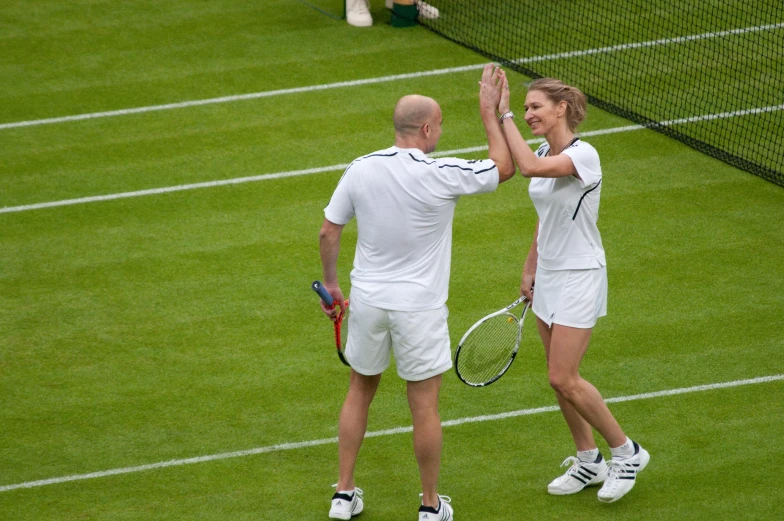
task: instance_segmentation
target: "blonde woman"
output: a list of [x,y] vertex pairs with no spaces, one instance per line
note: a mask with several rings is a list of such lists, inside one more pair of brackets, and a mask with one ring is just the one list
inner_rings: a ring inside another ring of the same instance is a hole
[[[577,454],[566,459],[562,465],[570,465],[568,471],[548,484],[548,493],[555,495],[574,494],[588,486],[603,483],[597,498],[603,502],[614,502],[630,491],[651,457],[648,452],[626,436],[595,387],[580,376],[579,367],[588,347],[593,328],[598,318],[606,315],[607,283],[605,254],[597,224],[602,178],[599,156],[595,149],[575,135],[575,130],[585,117],[586,101],[581,91],[558,80],[546,78],[532,82],[526,95],[524,119],[534,136],[543,136],[546,140],[534,153],[523,139],[510,109],[508,80],[501,70],[501,100],[498,108],[503,130],[513,157],[523,176],[530,178],[529,193],[538,215],[533,241],[522,271],[521,293],[531,299],[539,333],[544,344],[549,380],[576,446]],[[599,432],[610,447],[611,459],[606,462],[596,445],[592,428]]]

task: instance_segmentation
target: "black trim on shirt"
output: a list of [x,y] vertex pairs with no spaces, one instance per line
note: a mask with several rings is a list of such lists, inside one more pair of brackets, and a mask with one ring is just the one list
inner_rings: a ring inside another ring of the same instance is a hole
[[345,169],[343,174],[339,180],[338,185],[340,184],[348,171],[355,163],[359,162],[364,159],[371,157],[378,157],[376,156],[385,157],[392,157],[398,154],[398,152],[394,152],[390,154],[386,154],[376,153],[367,155],[356,159]]
[[367,155],[359,158],[353,162],[357,162],[370,157],[375,157],[379,156],[384,157],[392,157],[398,154],[398,152],[394,152],[390,154],[386,154],[376,153]]
[[[561,153],[567,149],[573,147],[577,141],[579,141],[580,137],[574,137],[572,141],[561,151]],[[551,150],[551,149],[548,148],[548,150],[545,156],[548,156]],[[549,148],[549,144],[548,142],[548,146]]]
[[[574,221],[582,203],[584,198],[592,191],[596,189],[601,183],[601,179],[595,186],[591,188],[584,192],[580,199],[573,215],[572,220]],[[579,137],[574,137],[570,142],[561,152],[561,153],[566,150],[575,146],[580,139]],[[549,147],[545,156],[548,156],[551,150]]]
[[414,161],[426,164],[426,165],[430,165],[435,164],[435,161],[428,162],[424,160],[417,159],[414,155],[410,153],[408,154]]
[[602,180],[600,179],[598,183],[593,187],[584,192],[580,199],[573,215],[572,220],[574,221],[582,203],[584,198],[592,191],[599,187],[599,184],[600,186]]
[[466,168],[458,165],[444,164],[443,165],[439,165],[438,168],[444,168],[448,167],[452,168],[456,168],[477,174],[481,172],[474,172],[474,170],[470,168]]
[[[473,169],[469,168],[462,167],[458,165],[447,164],[443,164],[438,166],[438,168],[447,168],[445,167],[455,168],[474,173],[475,175],[491,170],[497,166],[493,165],[493,167],[480,171],[474,171]],[[427,164],[427,165],[431,165],[436,163],[436,161],[428,162],[424,160],[417,159],[413,154],[409,153],[409,155],[414,161]],[[471,162],[476,162],[479,160],[475,160]]]
[[497,168],[497,167],[494,163],[493,166],[484,170],[478,171],[475,172],[476,175],[489,171],[490,171]]

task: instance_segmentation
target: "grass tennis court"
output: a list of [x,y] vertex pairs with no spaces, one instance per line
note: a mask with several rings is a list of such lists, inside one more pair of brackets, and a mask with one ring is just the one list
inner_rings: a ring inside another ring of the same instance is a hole
[[[445,116],[440,152],[486,145],[476,102],[480,68],[299,91],[293,89],[482,64],[482,57],[419,28],[393,29],[381,1],[372,1],[375,27],[354,29],[298,2],[285,0],[172,2],[6,2],[0,10],[0,516],[9,520],[325,520],[337,475],[337,416],[349,380],[333,349],[330,327],[308,285],[321,274],[316,235],[341,170],[39,209],[5,211],[12,207],[341,165],[392,143],[391,113],[397,98],[413,92],[437,98]],[[592,108],[581,130],[601,154],[604,173],[600,226],[609,262],[609,315],[598,323],[582,372],[610,399],[774,376],[766,381],[612,403],[611,408],[627,432],[651,451],[652,461],[631,493],[617,504],[600,505],[593,490],[567,497],[548,496],[545,489],[573,448],[559,412],[540,412],[446,426],[440,492],[452,496],[457,519],[772,520],[784,518],[784,491],[774,474],[784,463],[784,262],[784,190],[649,130],[604,132],[630,123]],[[518,176],[490,195],[466,198],[456,207],[449,307],[453,346],[474,320],[514,300],[535,220],[525,180]],[[391,370],[381,385],[371,416],[356,475],[367,502],[361,521],[413,519],[420,499],[404,385]],[[516,363],[500,381],[485,389],[469,389],[451,372],[445,376],[441,405],[442,422],[554,406],[541,347],[531,320]],[[263,92],[255,98],[6,128],[1,125]],[[356,225],[346,227],[339,273],[347,291]],[[524,77],[514,74],[513,108],[522,105]],[[186,460],[255,449],[257,453],[196,462]],[[338,13],[340,3],[312,2]],[[170,467],[133,469],[173,461]],[[61,479],[95,473],[90,479]]]

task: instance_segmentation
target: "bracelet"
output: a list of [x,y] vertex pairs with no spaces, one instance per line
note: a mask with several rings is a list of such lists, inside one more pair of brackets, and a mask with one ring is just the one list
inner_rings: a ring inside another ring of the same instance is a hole
[[503,124],[503,121],[508,118],[514,118],[514,113],[511,111],[507,111],[507,112],[500,116],[499,121],[500,124]]

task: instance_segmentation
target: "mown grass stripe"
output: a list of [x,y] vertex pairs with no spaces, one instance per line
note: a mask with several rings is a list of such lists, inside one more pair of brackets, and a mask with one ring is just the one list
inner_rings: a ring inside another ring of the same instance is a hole
[[[9,485],[0,486],[0,492],[39,487],[43,486],[147,471],[152,470],[228,459],[289,450],[293,450],[337,443],[338,437],[299,442],[285,443],[245,450],[155,463],[131,467],[120,468],[103,471],[52,478]],[[606,399],[606,403],[616,403],[671,396],[779,381],[784,380],[784,374],[778,374],[734,381],[694,386],[618,397]],[[466,424],[501,420],[510,418],[559,411],[558,406],[546,406],[536,408],[513,411],[503,413],[450,420],[442,422],[442,427],[451,427]],[[412,432],[412,426],[403,426],[395,428],[366,433],[366,438],[371,438]]]
[[[350,164],[345,163],[335,165],[299,170],[266,174],[221,180],[203,182],[134,191],[38,203],[0,208],[0,214],[22,212],[50,208],[153,195],[190,190],[248,183],[342,170]],[[775,111],[784,110],[784,104],[772,106],[734,111],[661,122],[657,125],[668,126],[720,119]],[[619,133],[649,128],[644,125],[629,125],[580,133],[580,137],[588,137]],[[487,150],[487,145],[432,153],[431,157],[456,156]],[[543,138],[535,138],[526,141],[530,144],[542,143]]]
[[[450,74],[481,69],[485,64],[470,65],[371,78],[251,93],[132,108],[23,121],[4,123],[0,124],[0,130],[87,120],[185,108],[214,104],[226,103],[271,97],[374,84],[439,75]],[[675,44],[779,29],[784,28],[784,23],[778,23],[669,38],[622,44],[592,49],[579,50],[515,59],[515,63],[533,63],[622,51],[633,49]]]

